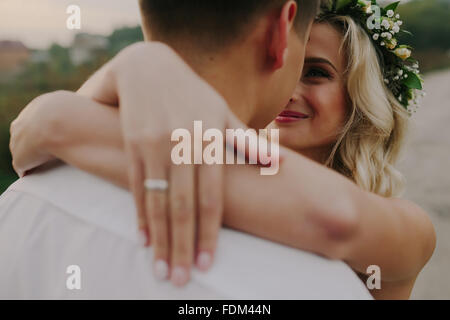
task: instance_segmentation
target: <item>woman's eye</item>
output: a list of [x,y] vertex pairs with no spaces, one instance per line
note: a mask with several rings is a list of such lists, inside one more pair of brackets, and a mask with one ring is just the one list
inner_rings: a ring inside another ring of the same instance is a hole
[[305,73],[304,77],[307,78],[330,78],[330,74],[326,71],[322,69],[318,68],[311,68]]

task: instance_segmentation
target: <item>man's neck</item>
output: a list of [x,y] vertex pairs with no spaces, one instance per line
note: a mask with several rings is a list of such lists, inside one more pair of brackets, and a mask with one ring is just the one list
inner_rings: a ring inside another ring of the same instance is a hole
[[234,49],[218,54],[201,54],[201,55],[184,52],[180,54],[185,61],[206,81],[223,96],[233,113],[245,124],[250,125],[257,112],[258,100],[258,82],[255,75],[254,66],[246,60]]

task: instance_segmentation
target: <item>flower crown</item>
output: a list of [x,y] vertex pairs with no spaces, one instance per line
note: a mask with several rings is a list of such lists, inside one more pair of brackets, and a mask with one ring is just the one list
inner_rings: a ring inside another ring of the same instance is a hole
[[423,81],[419,71],[419,62],[411,57],[411,53],[412,48],[406,45],[399,45],[395,35],[401,32],[406,33],[411,33],[400,29],[403,23],[400,19],[400,15],[395,13],[400,1],[395,2],[383,8],[378,5],[376,0],[333,0],[324,5],[322,16],[331,15],[349,16],[356,22],[360,24],[372,40],[378,54],[383,70],[384,81],[387,87],[393,94],[399,102],[409,113],[416,112],[418,105],[418,96],[425,96],[422,86]]

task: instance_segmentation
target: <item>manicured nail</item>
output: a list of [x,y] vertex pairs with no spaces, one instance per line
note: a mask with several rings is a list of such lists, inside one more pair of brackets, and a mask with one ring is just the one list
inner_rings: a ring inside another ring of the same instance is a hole
[[207,271],[210,267],[212,263],[212,257],[210,253],[205,251],[203,251],[198,255],[197,262],[197,266],[200,270],[205,271]]
[[172,275],[171,279],[173,284],[177,286],[182,286],[187,283],[188,279],[188,273],[186,269],[186,268],[178,266],[179,267],[175,267],[172,271]]
[[165,280],[168,278],[169,268],[167,263],[163,260],[157,260],[154,264],[154,273],[155,277],[159,280]]

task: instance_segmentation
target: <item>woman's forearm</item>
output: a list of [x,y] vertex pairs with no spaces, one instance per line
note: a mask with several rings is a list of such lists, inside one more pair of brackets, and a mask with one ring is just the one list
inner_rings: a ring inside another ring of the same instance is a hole
[[44,103],[50,106],[53,115],[47,116],[46,127],[45,142],[42,147],[48,152],[57,158],[73,166],[108,180],[124,188],[128,187],[125,156],[123,152],[123,142],[120,127],[118,108],[102,104],[80,95],[69,92],[60,91],[52,94]]

